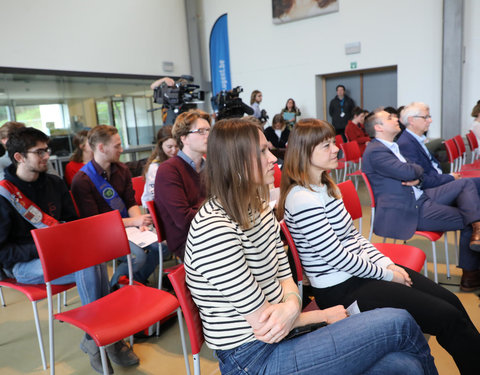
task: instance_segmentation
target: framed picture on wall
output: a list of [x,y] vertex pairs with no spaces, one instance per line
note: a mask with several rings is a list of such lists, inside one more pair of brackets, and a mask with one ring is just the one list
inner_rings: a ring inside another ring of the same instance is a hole
[[329,13],[336,12],[339,10],[339,0],[272,0],[272,15],[274,24],[280,24],[312,17]]

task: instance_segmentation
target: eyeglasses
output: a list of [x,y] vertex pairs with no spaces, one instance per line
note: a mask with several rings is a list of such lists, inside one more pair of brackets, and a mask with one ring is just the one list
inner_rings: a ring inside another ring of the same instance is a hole
[[425,120],[431,119],[431,116],[429,115],[422,116],[418,115],[414,116],[413,117],[419,118],[423,118]]
[[197,128],[199,129],[192,130],[187,133],[188,134],[199,133],[197,134],[203,135],[208,134],[210,132],[210,128]]
[[52,151],[51,148],[46,148],[44,149],[38,149],[34,151],[27,151],[24,153],[31,153],[36,154],[41,158],[43,158],[46,154],[51,155]]

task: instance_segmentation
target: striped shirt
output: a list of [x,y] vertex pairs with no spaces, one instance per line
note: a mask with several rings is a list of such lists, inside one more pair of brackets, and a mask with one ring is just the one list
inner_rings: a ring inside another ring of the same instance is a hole
[[285,221],[295,242],[303,267],[312,285],[317,288],[325,288],[339,284],[353,276],[391,281],[393,277],[393,272],[385,268],[393,262],[382,254],[358,232],[341,199],[336,199],[328,195],[326,186],[312,186],[313,191],[296,185],[288,194],[285,205]]
[[251,229],[244,230],[230,218],[216,200],[209,200],[201,208],[192,221],[186,244],[185,259],[186,283],[199,310],[203,325],[203,331],[207,345],[213,349],[227,350],[255,340],[252,328],[243,316],[256,312],[267,301],[273,304],[282,302],[283,292],[280,282],[292,276],[280,236],[280,229],[272,210],[268,207],[260,214],[256,214],[254,225]]

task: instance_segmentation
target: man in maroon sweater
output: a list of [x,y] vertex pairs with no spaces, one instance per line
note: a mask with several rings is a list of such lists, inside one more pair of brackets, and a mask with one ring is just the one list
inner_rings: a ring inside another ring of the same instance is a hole
[[211,121],[208,114],[200,110],[193,109],[178,116],[173,127],[172,134],[176,139],[180,149],[176,156],[160,164],[155,180],[154,195],[155,207],[163,223],[169,250],[183,260],[186,240],[190,224],[205,198],[205,190],[201,176],[204,165],[203,155],[207,152],[207,142]]

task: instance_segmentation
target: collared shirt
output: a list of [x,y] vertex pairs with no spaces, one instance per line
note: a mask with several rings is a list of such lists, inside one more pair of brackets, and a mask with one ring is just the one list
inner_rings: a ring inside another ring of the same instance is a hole
[[[186,154],[181,150],[179,150],[176,155],[183,159],[186,163],[196,171],[196,165],[194,161]],[[205,160],[202,158],[201,162],[200,171],[203,170],[205,164]]]
[[[375,138],[387,147],[401,162],[405,163],[407,162],[405,158],[400,153],[398,144],[394,142],[391,142],[377,138]],[[423,192],[421,189],[416,186],[412,186],[415,196],[416,200],[417,200],[422,196]]]
[[434,161],[431,154],[425,145],[426,137],[425,135],[419,136],[411,131],[407,128],[406,127],[406,131],[413,136],[422,147],[428,156],[431,163],[433,167],[439,174],[443,174],[442,170],[441,169],[438,164]]

